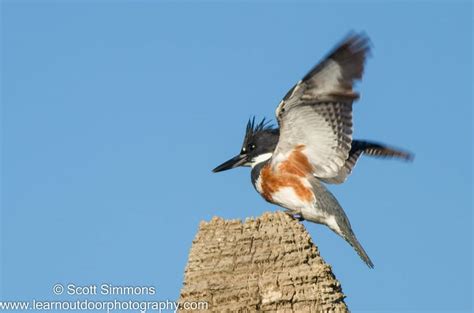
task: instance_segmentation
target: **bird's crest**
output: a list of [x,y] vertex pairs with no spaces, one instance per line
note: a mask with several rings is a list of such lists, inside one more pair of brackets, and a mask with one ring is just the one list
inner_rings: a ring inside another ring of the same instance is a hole
[[247,124],[246,129],[245,139],[244,142],[247,142],[252,138],[258,133],[264,131],[276,131],[273,124],[272,125],[271,120],[266,120],[268,119],[264,118],[259,122],[255,122],[255,116],[251,118],[250,118]]

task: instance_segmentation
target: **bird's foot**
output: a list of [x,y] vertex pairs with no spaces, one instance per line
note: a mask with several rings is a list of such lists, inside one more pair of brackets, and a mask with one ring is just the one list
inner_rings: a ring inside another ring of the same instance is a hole
[[301,222],[305,220],[304,218],[301,214],[297,214],[293,216],[294,218]]
[[287,209],[285,212],[285,213],[289,215],[293,218],[299,221],[300,221],[300,222],[305,220],[304,217],[303,217],[301,212],[296,212],[292,210]]

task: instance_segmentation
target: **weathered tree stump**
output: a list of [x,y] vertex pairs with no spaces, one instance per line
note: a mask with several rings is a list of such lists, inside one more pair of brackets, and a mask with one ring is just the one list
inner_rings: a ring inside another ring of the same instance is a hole
[[344,312],[348,311],[340,285],[333,274],[329,265],[324,262],[303,225],[283,212],[267,213],[256,219],[248,219],[243,223],[239,220],[224,220],[215,216],[210,222],[202,222],[193,243],[185,273],[184,282],[179,301],[205,301],[209,304],[208,309],[215,312],[234,311],[244,312],[255,311],[280,312]]

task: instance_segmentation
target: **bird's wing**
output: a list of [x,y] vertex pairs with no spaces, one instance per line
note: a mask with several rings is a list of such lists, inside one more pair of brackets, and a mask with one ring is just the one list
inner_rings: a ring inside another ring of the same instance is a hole
[[408,161],[413,160],[413,154],[403,151],[374,142],[362,141],[358,140],[354,140],[350,151],[349,156],[344,165],[339,171],[338,175],[330,178],[326,178],[322,179],[325,183],[338,184],[343,183],[351,173],[359,157],[363,154],[370,156],[382,158],[395,158],[402,159]]
[[361,79],[363,71],[365,59],[369,51],[369,41],[366,36],[358,34],[351,34],[289,91],[280,103],[276,110],[276,114],[280,128],[280,138],[272,158],[272,167],[287,159],[296,147],[302,149],[312,167],[313,175],[320,178],[330,178],[336,176],[348,158],[352,140],[352,102],[358,98],[358,94],[352,90],[354,81]]

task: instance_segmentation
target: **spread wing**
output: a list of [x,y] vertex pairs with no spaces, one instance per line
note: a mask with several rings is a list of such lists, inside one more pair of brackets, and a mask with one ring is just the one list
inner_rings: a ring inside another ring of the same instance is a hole
[[280,129],[280,138],[271,161],[273,166],[287,159],[296,146],[302,148],[311,165],[314,176],[321,178],[336,177],[348,158],[352,140],[352,102],[358,98],[358,94],[352,88],[355,80],[361,80],[365,59],[369,51],[369,40],[365,35],[353,34],[346,37],[322,62],[317,65],[287,93],[277,108],[276,113]]
[[374,157],[385,158],[397,158],[409,161],[413,159],[413,154],[390,147],[378,143],[370,142],[366,141],[354,140],[350,151],[349,156],[344,165],[339,171],[338,175],[330,178],[322,179],[325,183],[339,184],[344,182],[351,173],[359,157],[363,154]]

